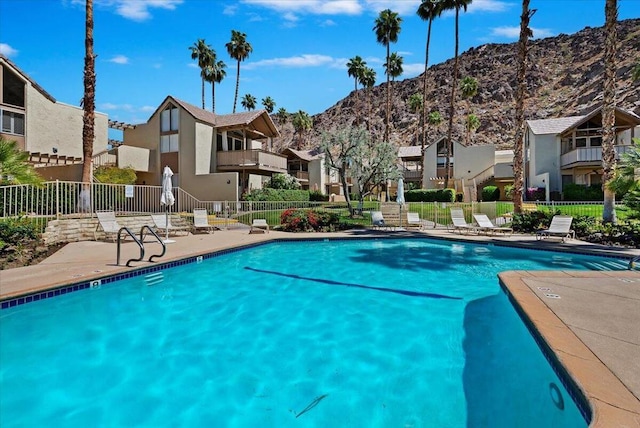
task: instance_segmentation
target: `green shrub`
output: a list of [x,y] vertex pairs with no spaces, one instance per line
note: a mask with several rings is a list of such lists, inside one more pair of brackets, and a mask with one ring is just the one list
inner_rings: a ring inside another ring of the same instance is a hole
[[36,225],[27,218],[23,217],[16,218],[10,218],[0,221],[0,242],[3,242],[7,244],[15,245],[25,241],[34,240],[39,239],[39,234]]
[[506,185],[504,188],[505,196],[506,200],[512,200],[513,198],[513,185]]
[[307,209],[289,209],[282,212],[281,217],[281,227],[283,231],[294,232],[321,232],[334,231],[340,229],[340,218],[337,213]]
[[329,195],[325,195],[321,193],[322,192],[315,190],[317,191],[310,191],[309,194],[309,201],[321,202],[325,202],[329,201]]
[[265,182],[265,187],[267,188],[285,190],[299,190],[301,186],[299,182],[292,176],[287,174],[277,173],[272,176],[269,181]]
[[310,199],[309,191],[305,190],[287,190],[267,188],[263,189],[255,189],[243,196],[243,200],[248,201],[309,201]]
[[482,189],[482,201],[490,202],[491,201],[495,201],[499,200],[500,196],[500,190],[498,187],[494,186],[487,186]]
[[531,233],[543,228],[547,228],[550,224],[553,215],[561,213],[559,211],[553,213],[545,211],[534,211],[532,212],[514,213],[512,221],[512,227],[516,232],[527,233]]
[[405,192],[405,198],[406,202],[454,202],[455,198],[455,189],[416,189]]
[[100,166],[95,169],[94,175],[98,180],[101,183],[121,184],[130,185],[135,184],[137,177],[135,170],[132,168],[120,168],[112,166]]
[[570,183],[563,186],[564,201],[602,201],[604,197],[603,191],[601,185],[594,185],[588,186]]

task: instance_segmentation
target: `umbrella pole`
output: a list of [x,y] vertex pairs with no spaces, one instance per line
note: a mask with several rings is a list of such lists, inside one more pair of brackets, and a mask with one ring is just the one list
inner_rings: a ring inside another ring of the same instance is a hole
[[165,241],[167,242],[169,241],[168,222],[168,217],[169,207],[167,204],[165,211],[165,227],[166,237]]

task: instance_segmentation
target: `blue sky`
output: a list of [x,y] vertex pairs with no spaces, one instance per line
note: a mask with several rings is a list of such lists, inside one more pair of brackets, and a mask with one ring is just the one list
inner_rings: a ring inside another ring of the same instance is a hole
[[[276,101],[276,109],[282,107],[291,112],[303,110],[312,115],[326,110],[354,89],[354,80],[347,76],[346,61],[358,54],[377,71],[377,85],[385,80],[383,65],[386,48],[377,43],[372,28],[379,11],[388,8],[399,13],[403,20],[398,42],[390,48],[404,57],[404,73],[400,79],[417,76],[423,69],[427,25],[414,14],[421,0],[94,0],[94,36],[97,78],[96,107],[112,119],[135,124],[145,122],[166,96],[171,95],[196,105],[201,106],[201,83],[198,69],[188,49],[198,38],[204,38],[227,65],[227,76],[216,88],[216,113],[232,112],[235,84],[236,62],[228,56],[225,46],[233,29],[246,33],[254,52],[241,65],[239,98],[250,92],[259,102],[268,95]],[[83,93],[84,19],[84,0],[0,0],[0,50],[60,102],[78,106]],[[485,43],[509,43],[517,40],[521,2],[507,0],[475,0],[460,18],[460,52]],[[596,27],[604,24],[604,0],[531,0],[531,8],[538,9],[531,22],[536,38],[573,33],[587,26]],[[434,22],[429,64],[441,63],[454,55],[454,17],[448,13]],[[619,19],[640,17],[640,0],[619,0]],[[207,109],[211,109],[211,86],[205,88]]]

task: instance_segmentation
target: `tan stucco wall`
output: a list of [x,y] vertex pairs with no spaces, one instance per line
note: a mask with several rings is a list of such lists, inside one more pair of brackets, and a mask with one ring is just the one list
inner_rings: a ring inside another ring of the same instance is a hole
[[136,171],[145,172],[150,172],[151,163],[150,160],[152,153],[149,149],[130,146],[123,145],[117,148],[118,152],[118,168],[126,168],[130,167]]
[[491,145],[475,146],[464,146],[458,143],[454,143],[454,178],[468,180],[475,177],[480,173],[494,165],[495,159],[495,146]]
[[[58,102],[54,103],[45,97],[30,85],[27,86],[25,137],[26,137],[26,151],[53,154],[53,148],[57,148],[57,155],[82,158],[82,142],[83,114],[82,108],[73,106]],[[97,153],[107,149],[108,137],[108,118],[106,114],[95,112],[95,138],[93,146],[93,153]]]
[[194,166],[195,175],[209,174],[212,170],[211,165],[213,157],[212,151],[214,150],[213,139],[214,134],[212,126],[200,123],[195,123],[195,147],[194,160],[195,168]]
[[238,201],[239,176],[237,172],[220,173],[196,176],[192,177],[191,182],[191,187],[187,188],[181,186],[185,191],[201,201]]
[[322,194],[326,194],[326,177],[324,165],[324,158],[318,158],[320,159],[315,159],[310,162],[308,167],[309,179],[309,190],[313,191],[316,190],[321,192]]
[[120,147],[119,150],[124,146],[136,148],[141,148],[149,150],[148,159],[149,166],[148,173],[138,174],[138,184],[144,182],[148,185],[161,185],[160,156],[159,150],[160,134],[160,126],[157,114],[151,118],[148,123],[136,125],[135,129],[125,129],[123,132],[123,138],[125,145]]
[[431,144],[430,146],[425,148],[425,152],[423,170],[423,180],[426,189],[432,189],[437,187],[436,183],[430,180],[431,177],[437,177],[437,144]]

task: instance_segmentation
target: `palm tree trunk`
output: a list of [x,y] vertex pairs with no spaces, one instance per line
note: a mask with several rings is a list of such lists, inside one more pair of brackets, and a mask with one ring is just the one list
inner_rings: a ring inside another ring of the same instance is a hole
[[515,213],[521,213],[522,209],[524,185],[524,133],[525,129],[524,108],[524,102],[526,87],[526,75],[527,43],[532,31],[529,28],[529,22],[533,12],[529,10],[529,0],[523,0],[522,5],[522,9],[520,35],[518,46],[518,61],[516,99],[515,113],[516,117],[516,124],[514,144],[514,158],[513,169],[514,173],[513,200]]
[[[423,160],[423,170],[424,168],[424,156],[427,139],[427,77],[428,65],[429,51],[431,31],[433,19],[431,18],[429,19],[425,53],[425,65],[423,83],[423,98],[422,119],[421,117],[422,125],[422,130],[421,153]],[[423,176],[422,184],[422,188],[426,188],[426,180]]]
[[201,90],[202,106],[203,111],[205,108],[205,80],[203,76],[201,79]]
[[616,224],[617,220],[615,210],[615,194],[613,190],[609,189],[608,185],[614,177],[616,168],[615,147],[616,136],[615,131],[615,117],[616,65],[617,33],[616,29],[617,17],[617,0],[606,0],[605,9],[605,28],[604,73],[603,101],[602,116],[603,139],[602,144],[603,184],[604,195],[603,222]]
[[450,167],[450,159],[452,151],[452,142],[453,124],[455,105],[455,98],[457,86],[458,62],[459,40],[459,31],[458,27],[459,21],[459,6],[456,7],[455,24],[455,51],[453,72],[450,105],[448,130],[447,137],[447,148],[446,163],[445,188],[448,188],[451,174]]
[[95,136],[95,83],[96,79],[95,74],[95,56],[93,50],[93,0],[86,0],[85,46],[84,80],[83,119],[82,145],[83,149],[82,188],[79,199],[79,210],[85,212],[91,212],[91,207],[90,193],[92,177],[92,162],[93,144]]
[[355,82],[355,92],[354,90],[355,97],[356,117],[356,126],[359,126],[359,114],[358,97],[357,86],[358,78],[357,76],[354,78]]
[[215,113],[215,81],[213,81],[211,82],[212,86],[212,113],[216,114]]
[[236,111],[237,100],[238,96],[239,86],[240,66],[240,61],[239,59],[237,65],[236,84],[234,100],[233,109],[233,113],[237,112]]
[[384,141],[388,142],[389,140],[390,111],[390,75],[389,71],[390,63],[389,65],[390,53],[390,43],[391,42],[387,41],[386,46],[387,51],[386,55],[387,73],[387,86],[386,115],[386,119],[385,134]]

